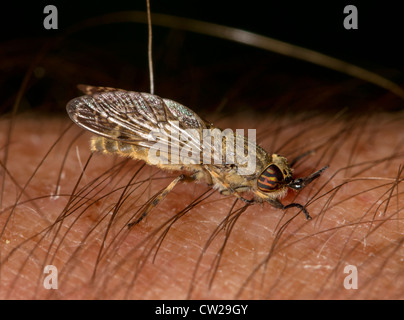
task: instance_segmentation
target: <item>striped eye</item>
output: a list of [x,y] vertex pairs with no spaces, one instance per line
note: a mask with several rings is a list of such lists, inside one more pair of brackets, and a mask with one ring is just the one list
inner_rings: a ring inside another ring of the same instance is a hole
[[277,189],[279,183],[284,181],[284,177],[281,171],[277,165],[273,164],[269,166],[261,173],[261,174],[258,179],[258,187],[261,191],[266,192],[268,192]]

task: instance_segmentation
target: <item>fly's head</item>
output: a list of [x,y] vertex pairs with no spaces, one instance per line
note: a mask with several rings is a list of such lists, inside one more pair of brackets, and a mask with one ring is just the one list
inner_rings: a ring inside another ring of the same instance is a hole
[[325,167],[306,177],[293,179],[293,170],[288,164],[287,159],[274,153],[272,156],[272,160],[260,174],[257,180],[257,193],[263,200],[268,199],[273,199],[282,198],[286,193],[288,189],[301,190],[315,179],[318,178],[327,167]]
[[287,185],[293,180],[292,176],[293,170],[289,166],[286,158],[273,154],[271,162],[267,165],[265,169],[259,174],[257,181],[257,190],[260,197],[264,199],[269,198],[273,199],[282,197],[286,194],[287,190]]

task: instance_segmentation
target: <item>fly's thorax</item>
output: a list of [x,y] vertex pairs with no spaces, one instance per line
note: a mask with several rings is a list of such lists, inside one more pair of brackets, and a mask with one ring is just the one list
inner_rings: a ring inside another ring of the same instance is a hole
[[[205,169],[209,172],[212,177],[213,182],[220,191],[227,190],[250,190],[254,192],[257,188],[257,180],[260,174],[271,160],[271,158],[265,150],[259,146],[253,141],[249,140],[247,137],[243,137],[244,150],[249,150],[253,156],[250,160],[254,161],[253,170],[249,170],[250,163],[246,162],[226,163],[224,161],[220,164],[204,165]],[[242,173],[248,173],[246,174],[240,174]]]
[[222,143],[222,154],[227,156],[222,159],[225,165],[232,164],[233,171],[236,171],[238,175],[244,176],[244,179],[249,180],[256,179],[261,172],[265,167],[266,164],[270,161],[270,157],[267,152],[256,143],[255,136],[255,130],[249,128],[248,132],[248,136],[242,135],[238,132],[233,132],[233,138],[234,148],[232,149],[233,153],[226,149],[228,145],[228,141]]
[[229,192],[223,194],[231,194],[241,188],[248,190],[252,189],[254,185],[256,180],[248,176],[245,176],[238,174],[236,165],[203,165],[205,171],[210,174],[212,183],[216,189],[217,189],[221,192],[227,191]]

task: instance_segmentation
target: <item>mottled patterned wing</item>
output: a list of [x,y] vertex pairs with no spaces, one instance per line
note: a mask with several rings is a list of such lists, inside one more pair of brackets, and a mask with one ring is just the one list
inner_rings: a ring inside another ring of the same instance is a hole
[[[202,148],[200,143],[202,130],[208,126],[196,113],[177,102],[146,93],[123,91],[107,91],[79,97],[72,100],[67,104],[67,112],[72,120],[81,127],[100,136],[148,148],[155,148],[157,140],[160,144],[160,148],[164,142],[169,148],[175,142],[181,150],[185,145],[198,151],[198,155],[194,154],[188,157],[194,157],[194,163],[200,163]],[[172,133],[177,130],[179,135]]]

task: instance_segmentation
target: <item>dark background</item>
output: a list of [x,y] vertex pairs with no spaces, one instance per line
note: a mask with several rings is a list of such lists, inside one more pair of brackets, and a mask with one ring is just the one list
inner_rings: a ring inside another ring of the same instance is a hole
[[[1,31],[0,44],[1,67],[0,72],[0,105],[2,114],[10,112],[22,82],[31,67],[33,71],[26,84],[18,112],[33,111],[37,114],[63,114],[66,102],[79,94],[76,88],[78,83],[117,87],[139,91],[149,91],[147,56],[147,28],[146,24],[130,23],[107,24],[85,29],[66,35],[66,30],[87,19],[115,12],[146,9],[146,0],[130,1],[54,1],[10,2],[2,5],[0,24]],[[258,49],[207,36],[155,26],[153,30],[153,50],[156,94],[179,101],[195,110],[206,114],[219,110],[225,113],[249,111],[260,112],[317,111],[334,113],[344,108],[362,112],[366,108],[396,111],[402,109],[402,100],[373,85],[327,69]],[[404,83],[404,48],[403,44],[404,18],[398,2],[362,1],[243,1],[151,1],[152,12],[200,20],[240,28],[324,53],[374,71],[400,84]],[[50,3],[58,8],[59,30],[44,30],[43,25],[43,8]],[[347,30],[343,28],[344,8],[348,4],[356,5],[359,15],[359,30]]]

